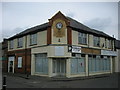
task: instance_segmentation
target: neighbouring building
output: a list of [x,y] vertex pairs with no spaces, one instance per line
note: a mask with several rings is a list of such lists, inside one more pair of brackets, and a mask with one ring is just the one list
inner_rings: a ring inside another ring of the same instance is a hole
[[115,40],[115,48],[117,52],[118,55],[116,60],[115,61],[115,72],[120,72],[120,40]]
[[8,70],[8,60],[7,56],[8,48],[8,40],[7,39],[3,39],[2,46],[2,72],[7,72]]
[[[2,43],[0,43],[0,74],[1,76],[2,68],[2,53],[3,55],[2,50]],[[1,78],[1,77],[0,76],[0,78]]]
[[8,39],[8,54],[7,52],[8,60],[8,72],[15,73],[22,73],[34,75],[45,76],[49,77],[60,76],[69,77],[67,78],[74,77],[87,76],[111,73],[115,72],[115,62],[117,58],[117,53],[115,47],[115,38],[112,37],[108,35],[101,31],[95,30],[90,28],[71,18],[64,15],[59,11],[58,13],[54,15],[51,19],[48,19],[48,22],[28,29],[16,35],[9,38]]

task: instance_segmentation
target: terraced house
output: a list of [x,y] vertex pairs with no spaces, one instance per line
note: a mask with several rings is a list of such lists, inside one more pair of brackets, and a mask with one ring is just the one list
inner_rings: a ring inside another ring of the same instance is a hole
[[77,77],[95,75],[109,73],[113,73],[115,69],[115,63],[117,55],[117,54],[114,47],[115,38],[112,37],[108,35],[101,31],[95,30],[88,27],[71,18],[64,15],[59,11],[58,13],[54,15],[51,19],[48,19],[48,22],[28,29],[16,35],[9,38],[8,41],[8,72],[17,73],[28,73],[32,75],[46,76],[48,77],[61,76],[70,78],[73,77]]

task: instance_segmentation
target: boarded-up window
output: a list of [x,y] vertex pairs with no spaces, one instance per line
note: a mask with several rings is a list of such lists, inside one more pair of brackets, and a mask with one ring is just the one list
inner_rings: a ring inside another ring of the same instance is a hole
[[89,55],[89,72],[97,72],[110,71],[110,58],[106,56],[95,56]]
[[84,57],[78,58],[80,57],[74,57],[76,58],[72,58],[71,61],[71,74],[79,74],[85,72],[85,58]]

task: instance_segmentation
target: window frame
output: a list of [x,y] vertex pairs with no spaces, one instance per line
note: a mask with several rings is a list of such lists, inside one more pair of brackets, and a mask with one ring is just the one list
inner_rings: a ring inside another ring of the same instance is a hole
[[[93,46],[96,47],[100,47],[100,43],[100,37],[97,36],[93,36]],[[99,44],[98,46],[97,44],[98,44]],[[98,42],[99,43],[97,43],[97,42]]]
[[107,41],[108,45],[108,49],[111,49],[112,47],[112,40],[108,39],[108,43]]
[[[48,60],[47,53],[42,53],[38,54],[35,54],[35,73],[43,74],[47,75],[45,74],[48,74],[48,68],[49,70],[48,64]],[[41,64],[42,65],[37,66],[37,64]],[[38,57],[39,57],[39,58],[38,59]],[[39,60],[39,63],[38,62]],[[38,69],[38,67],[39,67],[39,68]],[[41,67],[41,68],[40,69],[40,67]],[[38,70],[39,70],[39,71],[38,72]]]
[[107,48],[107,39],[105,37],[105,48]]
[[18,56],[17,60],[17,62],[18,60],[17,65],[18,63],[17,68],[22,68],[23,63],[22,65],[23,61],[23,60],[22,56]]
[[[33,45],[37,45],[37,33],[33,33],[35,34],[30,34],[30,45],[32,46]],[[35,41],[34,42],[34,40],[35,40]]]
[[23,47],[23,37],[21,37],[17,39],[17,47],[19,48]]
[[9,43],[9,49],[14,49],[14,40],[10,40]]
[[[87,33],[79,32],[78,33],[78,44],[88,45],[87,44]],[[81,41],[80,42],[80,40],[81,40]]]

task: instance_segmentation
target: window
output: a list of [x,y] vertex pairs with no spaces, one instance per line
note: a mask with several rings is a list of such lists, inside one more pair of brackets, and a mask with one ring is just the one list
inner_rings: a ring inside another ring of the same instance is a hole
[[88,65],[89,63],[88,67],[89,65],[89,70],[90,74],[92,72],[103,72],[110,71],[110,61],[109,57],[105,56],[96,56],[96,58],[93,54],[93,56],[89,56],[88,61],[89,59]]
[[11,40],[9,43],[10,50],[11,49],[15,48],[14,47],[14,40]]
[[107,39],[105,39],[105,48],[107,48]]
[[78,43],[83,44],[87,44],[87,34],[79,32],[78,37]]
[[18,38],[18,47],[22,47],[23,45],[23,38]]
[[95,47],[99,47],[100,45],[100,37],[94,36],[93,39],[94,41],[93,42]]
[[71,74],[78,74],[86,72],[85,71],[85,66],[86,68],[85,63],[85,57],[80,57],[82,58],[78,57],[73,57],[75,58],[71,58]]
[[30,37],[30,45],[38,44],[37,43],[37,33],[35,34],[31,34]]
[[111,40],[108,40],[108,48],[111,48],[112,44],[111,46]]
[[36,54],[35,57],[35,72],[38,73],[44,74],[48,74],[48,61],[47,54],[42,53],[40,54]]
[[18,68],[22,68],[22,57],[18,57]]

